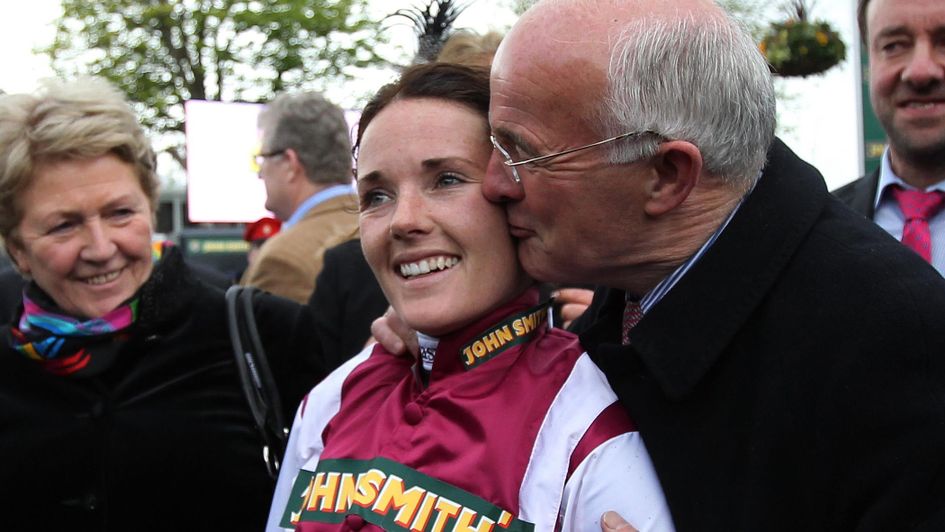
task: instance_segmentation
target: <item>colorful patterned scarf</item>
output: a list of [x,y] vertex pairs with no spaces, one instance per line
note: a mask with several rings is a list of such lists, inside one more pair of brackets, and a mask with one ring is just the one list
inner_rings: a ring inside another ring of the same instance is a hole
[[70,375],[87,368],[92,357],[92,346],[105,335],[111,335],[129,327],[137,318],[138,299],[136,298],[101,317],[84,321],[43,309],[24,293],[23,305],[24,309],[18,325],[10,329],[14,349],[41,364],[46,370],[58,375]]
[[[17,326],[10,326],[10,342],[13,348],[38,363],[49,372],[62,376],[70,375],[83,376],[96,374],[110,365],[119,347],[128,336],[124,332],[138,320],[140,298],[138,294],[104,316],[86,320],[78,319],[49,309],[58,309],[53,301],[32,282],[23,292],[23,311]],[[156,243],[152,248],[152,258],[156,264],[163,255],[165,243]]]

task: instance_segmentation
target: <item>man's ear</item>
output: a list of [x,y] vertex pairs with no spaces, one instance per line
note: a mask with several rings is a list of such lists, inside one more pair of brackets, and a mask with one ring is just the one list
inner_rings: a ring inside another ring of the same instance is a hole
[[662,143],[657,153],[650,158],[653,175],[648,182],[647,197],[644,207],[646,214],[652,216],[660,216],[671,211],[682,203],[690,194],[699,181],[702,172],[703,162],[700,150],[693,144],[685,141],[671,140]]
[[290,165],[291,171],[289,175],[290,180],[300,177],[305,178],[301,162],[297,152],[291,148],[287,148],[285,154],[285,161]]

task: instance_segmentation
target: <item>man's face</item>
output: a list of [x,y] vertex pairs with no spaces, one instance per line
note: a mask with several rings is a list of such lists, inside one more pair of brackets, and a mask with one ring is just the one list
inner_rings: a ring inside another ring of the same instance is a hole
[[[263,158],[259,166],[258,176],[263,181],[267,195],[265,204],[265,208],[275,214],[278,219],[285,221],[292,214],[293,210],[288,184],[291,168],[291,162],[286,152],[279,152],[275,150],[261,150],[265,153],[276,153]],[[262,146],[269,146],[268,142]]]
[[890,140],[894,167],[901,161],[911,165],[922,165],[924,161],[941,158],[945,151],[945,3],[940,0],[872,0],[867,11],[868,45],[870,53],[870,84],[872,105]]
[[[604,283],[634,258],[638,242],[634,235],[642,220],[640,181],[636,178],[642,171],[640,165],[611,165],[606,148],[593,148],[556,158],[546,164],[518,166],[521,183],[516,184],[497,149],[492,154],[482,190],[489,200],[506,204],[511,235],[518,239],[519,260],[530,275],[542,281]],[[491,87],[490,128],[501,144],[513,147],[524,158],[546,155],[598,141],[604,138],[589,123],[595,109],[588,103],[601,101],[606,82],[604,69],[585,58],[587,51],[579,46],[557,51],[536,51],[533,31],[510,34],[493,63]]]

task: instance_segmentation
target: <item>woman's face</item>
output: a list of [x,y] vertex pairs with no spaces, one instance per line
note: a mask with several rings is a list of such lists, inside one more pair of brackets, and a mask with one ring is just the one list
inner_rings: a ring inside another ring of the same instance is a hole
[[502,208],[485,200],[480,187],[491,152],[485,117],[465,106],[439,99],[408,99],[392,102],[377,115],[364,132],[359,149],[357,185],[361,203],[360,226],[363,251],[390,303],[408,325],[426,334],[441,335],[460,328],[520,293],[531,282],[520,267]]
[[101,317],[131,297],[148,278],[152,269],[151,248],[152,216],[149,202],[132,166],[110,154],[92,159],[65,161],[38,165],[30,184],[16,199],[24,215],[9,246],[14,260],[21,272],[31,277],[64,311],[76,317],[88,318]]

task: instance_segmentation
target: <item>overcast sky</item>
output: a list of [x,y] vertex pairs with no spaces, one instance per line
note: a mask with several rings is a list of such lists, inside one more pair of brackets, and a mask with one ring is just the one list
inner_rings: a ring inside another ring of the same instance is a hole
[[[804,79],[778,80],[779,89],[786,97],[779,102],[779,135],[801,156],[819,168],[831,189],[860,176],[859,125],[859,82],[855,76],[858,64],[854,0],[832,0],[816,3],[813,16],[830,22],[839,32],[848,46],[847,62],[821,76]],[[0,88],[8,92],[27,92],[35,89],[37,80],[52,74],[45,57],[32,54],[32,48],[50,43],[53,36],[52,22],[59,14],[59,0],[0,0],[0,7],[5,15],[4,29],[0,34]],[[471,0],[468,8],[457,21],[456,27],[466,27],[479,31],[497,30],[504,31],[515,21],[507,0]],[[412,53],[415,40],[410,26],[404,21],[388,25],[387,30],[398,49],[406,53]],[[417,5],[421,0],[373,0],[372,10],[381,17],[401,7]],[[381,78],[361,80],[364,84],[377,85],[385,80]]]

